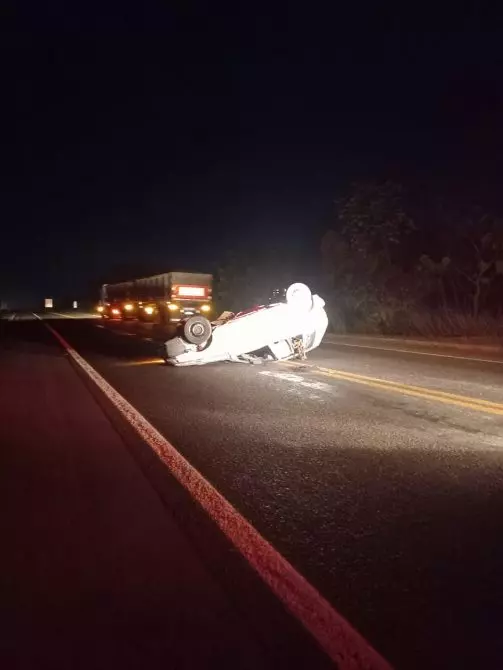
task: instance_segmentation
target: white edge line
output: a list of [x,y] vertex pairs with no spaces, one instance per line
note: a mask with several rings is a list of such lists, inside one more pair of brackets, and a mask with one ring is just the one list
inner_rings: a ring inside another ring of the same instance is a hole
[[325,341],[322,343],[334,346],[340,346],[361,348],[402,353],[437,357],[478,362],[498,364],[503,366],[503,360],[486,359],[469,357],[462,356],[420,351],[416,351],[407,349],[401,349],[358,344]]
[[340,670],[391,670],[391,666],[273,546],[202,476],[148,420],[109,384],[91,365],[76,352],[56,330],[46,323],[46,327],[56,338],[75,362],[81,367],[171,471],[178,481],[185,487],[285,606],[302,624]]

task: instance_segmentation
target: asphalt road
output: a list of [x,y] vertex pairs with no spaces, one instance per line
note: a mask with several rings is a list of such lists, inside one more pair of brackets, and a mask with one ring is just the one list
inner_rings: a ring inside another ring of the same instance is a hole
[[[162,334],[151,327],[62,318],[53,324],[72,346],[161,432],[397,669],[503,667],[503,639],[500,628],[503,612],[503,364],[325,344],[304,364],[269,364],[262,366],[222,364],[198,368],[175,369],[161,365],[154,352]],[[160,495],[169,500],[171,483],[168,473],[152,465],[150,474]],[[201,542],[201,524],[187,524],[187,532]]]
[[0,592],[2,596],[0,639],[0,667],[21,670],[58,670],[114,667],[127,668],[271,668],[296,666],[331,667],[328,660],[302,626],[291,616],[183,490],[125,422],[110,412],[113,408],[71,361],[62,346],[43,324],[19,315],[0,336],[0,515],[3,548],[0,554]]

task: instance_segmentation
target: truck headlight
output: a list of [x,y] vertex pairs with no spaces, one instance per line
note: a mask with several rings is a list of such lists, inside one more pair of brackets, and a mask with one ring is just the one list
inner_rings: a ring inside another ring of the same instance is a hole
[[124,305],[124,309],[127,311],[132,311],[133,309],[133,305],[130,303],[128,303]]
[[96,307],[98,308],[96,308],[99,313],[103,313],[104,311],[104,306],[100,305],[98,306]]
[[173,303],[168,303],[168,309],[171,311],[176,311],[180,309],[179,306]]
[[211,310],[211,306],[207,304],[201,306],[201,312],[209,312]]
[[152,315],[154,312],[154,308],[151,306],[146,306],[144,309],[145,313],[149,315]]

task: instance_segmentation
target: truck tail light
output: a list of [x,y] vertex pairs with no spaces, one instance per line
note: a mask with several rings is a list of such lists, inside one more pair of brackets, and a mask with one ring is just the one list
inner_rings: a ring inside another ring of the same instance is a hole
[[186,285],[173,285],[173,294],[183,299],[197,298],[201,299],[206,299],[207,297],[208,287],[204,286]]

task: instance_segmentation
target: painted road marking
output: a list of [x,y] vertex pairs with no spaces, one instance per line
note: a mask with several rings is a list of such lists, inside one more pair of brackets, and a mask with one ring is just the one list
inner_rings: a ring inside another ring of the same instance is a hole
[[[303,376],[292,374],[268,370],[263,370],[258,373],[265,376],[273,377],[285,381],[291,382],[303,388],[307,388],[312,390],[333,392],[333,388],[329,384],[322,382],[315,382],[307,381]],[[312,399],[319,399],[319,396],[313,394],[309,397]]]
[[125,331],[117,329],[106,328],[103,324],[93,324],[98,328],[102,328],[114,333],[114,334],[119,335],[125,336],[136,337],[145,341],[149,341],[150,342],[155,341],[150,337],[143,337],[139,334]]
[[[306,397],[304,389],[315,390],[319,390],[332,392],[333,388],[329,384],[317,382],[311,382],[307,381],[301,376],[267,370],[259,371],[259,374],[289,382],[293,383],[293,385],[285,391],[291,395]],[[325,399],[314,393],[311,392],[307,394],[307,399],[314,400],[324,403]]]
[[[124,336],[136,336],[134,335],[136,334],[125,331],[117,330],[112,330],[114,331],[110,331],[117,335]],[[96,327],[100,327],[105,328],[104,326],[99,326],[99,325]]]
[[159,357],[153,358],[147,358],[142,360],[138,360],[125,362],[119,362],[114,365],[122,367],[132,367],[148,365],[158,365],[165,364],[165,360]]
[[57,312],[51,312],[51,315],[60,317],[61,318],[68,318],[70,319],[79,318],[72,315],[69,315]]
[[71,314],[67,314],[54,311],[49,314],[62,318],[82,320],[83,319],[94,319],[101,318],[101,316],[97,314],[93,313],[86,313],[84,312]]
[[391,670],[391,666],[369,644],[295,568],[266,540],[257,531],[175,448],[164,436],[160,433],[83,358],[79,355],[55,329],[46,323],[45,325],[60,343],[75,362],[94,382],[201,506],[285,606],[311,634],[328,656],[336,663],[339,670]]
[[453,359],[494,364],[503,365],[503,360],[487,359],[462,356],[463,355],[446,354],[430,352],[388,347],[358,344],[337,342],[323,341],[323,345],[340,346],[370,349],[381,351],[388,351],[392,352],[428,356]]
[[[55,317],[67,319],[74,319],[78,320],[89,319],[97,319],[102,318],[98,315],[89,313],[71,314],[66,314],[53,311],[46,314],[50,317]],[[40,320],[45,320],[37,314],[33,313],[36,318]]]
[[[412,396],[458,406],[489,413],[503,416],[503,403],[498,403],[493,401],[455,394],[429,388],[415,386],[378,378],[312,365],[302,364],[303,370],[307,368],[313,372],[334,378],[384,390],[392,391]],[[282,363],[298,369],[299,365],[288,361]]]

